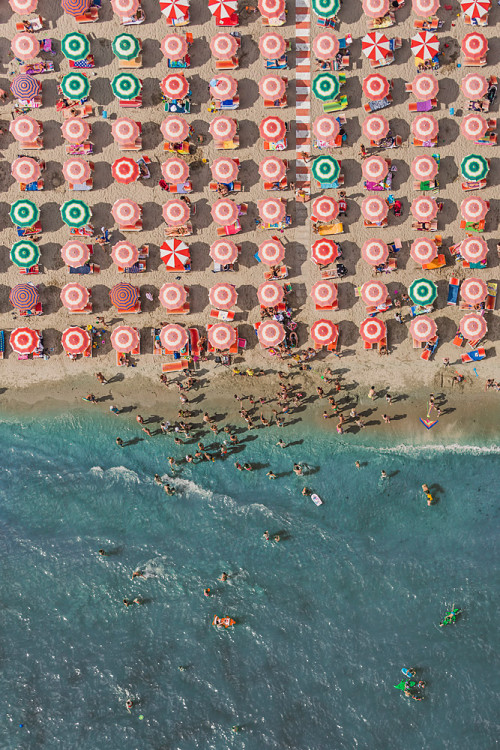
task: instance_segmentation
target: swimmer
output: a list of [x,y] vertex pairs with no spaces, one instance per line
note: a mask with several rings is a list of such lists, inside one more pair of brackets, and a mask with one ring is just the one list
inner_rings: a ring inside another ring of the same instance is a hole
[[388,478],[388,476],[386,472],[384,471],[386,470],[382,470],[381,473],[381,478],[383,479]]
[[265,475],[271,479],[276,479],[276,474],[274,472],[270,471]]
[[134,579],[136,577],[144,577],[144,573],[141,571],[134,571],[132,575],[132,579]]
[[263,538],[267,541],[271,540],[270,539],[270,535],[268,530],[266,530],[263,535]]
[[279,439],[277,443],[275,445],[280,447],[284,449],[285,447],[286,449],[286,443],[281,439]]
[[192,458],[194,457],[188,454],[185,457],[186,462],[188,463],[192,463],[194,459]]
[[106,554],[105,550],[101,549],[98,552],[98,554],[101,556],[107,556],[107,552]]
[[142,430],[144,433],[150,437],[152,436],[152,434],[148,427],[143,427]]
[[279,534],[275,534],[273,540],[274,538],[274,542],[279,542],[280,540],[280,536]]
[[240,471],[243,471],[243,467],[239,462],[235,462],[234,466]]
[[359,461],[357,461],[355,462],[355,466],[357,469],[361,468],[361,465]]
[[124,444],[122,439],[119,437],[117,437],[115,443],[116,441],[116,445],[120,447],[123,447]]
[[205,597],[209,597],[211,595],[211,591],[210,588],[205,588],[203,593]]
[[422,489],[427,499],[427,502],[428,506],[429,506],[433,504],[433,498],[431,494],[427,485],[426,484],[422,484]]
[[162,485],[162,481],[160,476],[159,474],[155,474],[154,476],[154,480],[156,484],[161,485]]
[[306,487],[305,486],[302,490],[302,495],[305,496],[309,496],[311,495],[311,491]]
[[169,484],[165,484],[164,486],[164,490],[167,495],[173,495],[175,494],[175,490]]
[[131,709],[133,706],[133,702],[131,699],[127,699],[126,703],[126,707],[128,712],[131,713]]
[[252,471],[253,469],[252,465],[248,463],[246,463],[243,465],[243,469],[247,471]]
[[144,424],[144,420],[142,416],[141,415],[137,415],[136,417],[136,421],[140,424]]
[[225,572],[223,572],[219,580],[224,581],[222,582],[227,581],[228,577],[227,573]]
[[131,605],[131,602],[127,599],[123,599],[123,604],[127,607]]
[[141,599],[137,597],[134,600],[133,598],[133,603],[140,605],[143,603]]
[[298,464],[294,464],[293,469],[294,473],[298,476],[301,476],[303,473],[302,467]]

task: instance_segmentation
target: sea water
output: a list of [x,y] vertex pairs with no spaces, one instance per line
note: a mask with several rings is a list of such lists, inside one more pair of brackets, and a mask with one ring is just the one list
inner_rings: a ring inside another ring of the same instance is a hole
[[[386,442],[373,447],[364,433],[355,444],[344,436],[319,434],[302,426],[244,433],[236,453],[214,463],[182,464],[170,482],[178,492],[170,498],[152,481],[155,473],[168,476],[166,456],[194,453],[195,447],[176,446],[171,435],[148,438],[124,416],[101,417],[89,412],[4,420],[0,425],[1,474],[0,485],[1,602],[0,747],[4,750],[52,748],[214,750],[402,748],[490,750],[498,745],[498,671],[494,661],[498,632],[498,506],[499,450],[489,446],[415,446]],[[412,701],[393,687],[402,679],[401,667],[415,667],[426,684],[423,702]],[[439,628],[440,617],[453,605],[463,608],[462,618],[452,627]],[[238,624],[222,632],[211,626],[214,615],[231,616]],[[319,494],[325,502],[320,508],[300,492],[305,484]],[[427,507],[421,483],[429,483],[437,504]],[[291,471],[294,460],[307,463],[306,477],[298,477]],[[253,473],[236,471],[235,460],[254,463]],[[115,446],[115,436],[141,439],[123,448]],[[263,540],[264,530],[282,535],[279,544]],[[144,604],[125,607],[121,600],[140,596]],[[284,450],[275,444],[280,437],[292,445]],[[129,714],[124,703],[129,697],[135,703]],[[130,580],[137,568],[147,577]],[[224,570],[230,577],[224,584],[217,579]],[[265,477],[270,468],[279,476],[274,480]]]

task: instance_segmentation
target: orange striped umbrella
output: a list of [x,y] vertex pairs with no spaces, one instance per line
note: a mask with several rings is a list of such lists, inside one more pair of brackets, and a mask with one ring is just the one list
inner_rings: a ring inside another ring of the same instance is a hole
[[267,348],[277,346],[285,339],[286,333],[282,324],[274,320],[266,320],[260,324],[257,333],[259,341],[262,347]]
[[262,307],[273,307],[281,303],[284,298],[284,291],[282,286],[275,281],[269,280],[259,285],[257,292],[258,301]]

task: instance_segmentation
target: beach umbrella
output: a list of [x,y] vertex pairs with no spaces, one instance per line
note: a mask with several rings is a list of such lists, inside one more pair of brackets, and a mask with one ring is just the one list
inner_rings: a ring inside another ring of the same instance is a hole
[[258,207],[259,215],[263,222],[269,224],[274,224],[283,220],[286,215],[286,203],[280,199],[268,198],[263,200],[258,201]]
[[214,221],[221,226],[228,226],[234,224],[238,218],[239,212],[238,205],[228,198],[224,198],[216,201],[211,208],[211,214]]
[[373,73],[364,78],[362,88],[365,95],[370,101],[378,101],[387,97],[390,91],[390,84],[386,77],[378,73]]
[[237,333],[236,329],[226,323],[221,322],[213,325],[208,332],[208,340],[212,347],[219,350],[226,350],[236,343]]
[[186,303],[188,294],[186,289],[183,285],[169,282],[167,282],[159,289],[159,300],[161,305],[168,310],[177,310],[183,307]]
[[363,199],[361,206],[361,211],[365,219],[371,223],[375,223],[382,222],[387,216],[389,207],[385,199],[375,196],[371,196]]
[[329,19],[335,17],[339,13],[340,9],[340,0],[312,0],[311,6],[313,10],[318,16],[322,18]]
[[160,258],[164,263],[168,271],[185,271],[185,267],[189,264],[191,259],[190,254],[190,250],[187,244],[181,240],[176,238],[172,238],[165,241],[160,248]]
[[338,77],[328,71],[317,74],[312,83],[312,92],[319,101],[329,102],[335,99],[338,95],[340,91],[340,82]]
[[160,47],[165,58],[175,61],[180,61],[185,57],[188,51],[188,44],[186,38],[178,34],[169,34],[162,39]]
[[20,115],[9,124],[9,130],[15,139],[17,141],[21,143],[35,141],[41,131],[41,127],[37,120],[27,115]]
[[426,155],[422,155],[414,158],[411,164],[411,175],[417,180],[425,181],[434,179],[438,172],[438,165],[436,161],[432,156]]
[[135,37],[130,34],[122,33],[115,37],[112,43],[112,50],[118,60],[134,60],[140,55],[141,49],[140,41]]
[[381,281],[375,280],[371,280],[366,282],[361,286],[360,295],[363,302],[368,306],[377,306],[386,302],[388,295],[388,291],[386,285]]
[[367,241],[362,245],[361,252],[361,256],[369,265],[376,266],[380,265],[386,262],[389,256],[389,249],[387,244],[381,239],[372,239]]
[[389,0],[363,0],[362,4],[363,10],[366,16],[370,18],[376,19],[384,17],[389,11]]
[[162,174],[166,181],[172,184],[180,184],[186,182],[189,177],[189,166],[184,160],[178,157],[170,157],[161,165]]
[[237,124],[235,120],[224,116],[215,117],[210,124],[209,131],[213,138],[221,141],[232,140],[237,131]]
[[487,79],[483,76],[477,73],[470,73],[464,77],[461,82],[461,89],[463,94],[470,100],[478,100],[484,97],[488,91],[489,85]]
[[486,320],[480,315],[471,313],[464,316],[460,322],[459,329],[465,339],[472,341],[479,341],[485,336],[488,330]]
[[163,120],[160,127],[162,134],[167,141],[171,143],[179,143],[188,138],[190,131],[190,127],[186,120],[177,115],[171,115]]
[[209,303],[218,309],[228,310],[236,304],[238,296],[234,285],[224,282],[220,282],[209,289]]
[[313,41],[313,52],[317,59],[325,61],[333,60],[339,51],[339,42],[337,38],[334,34],[327,32],[322,32],[315,37]]
[[259,342],[263,348],[267,348],[277,346],[285,339],[286,333],[284,327],[280,322],[273,320],[266,320],[261,323],[257,332]]
[[366,117],[362,125],[363,134],[371,140],[375,141],[379,141],[385,137],[386,137],[389,131],[389,124],[385,117],[379,114],[374,113]]
[[488,49],[488,41],[482,33],[475,31],[469,33],[462,39],[461,46],[462,51],[465,56],[474,60],[478,60],[486,56]]
[[165,203],[162,208],[162,214],[164,219],[169,226],[176,227],[185,225],[188,220],[189,220],[191,211],[189,206],[183,201],[179,199],[172,199]]
[[414,240],[411,246],[410,253],[411,257],[418,263],[422,265],[427,264],[434,260],[438,254],[438,249],[434,241],[428,238],[420,238],[415,240]]
[[333,240],[326,238],[321,238],[323,239],[316,240],[312,246],[311,251],[311,258],[313,262],[320,266],[327,265],[334,262],[339,256],[339,247]]
[[238,7],[237,0],[209,0],[208,7],[213,17],[220,21],[230,19],[233,14],[237,11]]
[[20,327],[22,328],[17,328],[11,332],[9,339],[10,346],[15,353],[22,355],[30,354],[34,352],[39,345],[39,336],[37,332],[26,327]]
[[13,12],[18,14],[23,15],[36,11],[37,5],[38,0],[9,0],[9,3]]
[[211,172],[213,179],[220,183],[229,184],[233,182],[238,177],[239,166],[237,162],[228,157],[219,157],[212,162],[211,168]]
[[238,247],[232,240],[221,239],[214,242],[210,247],[209,255],[215,262],[223,265],[232,264],[238,259]]
[[259,163],[259,175],[265,180],[275,182],[279,182],[286,176],[286,166],[283,160],[274,156],[267,156]]
[[439,40],[435,33],[434,35],[428,31],[420,31],[411,38],[411,51],[416,57],[422,60],[432,60],[439,52]]
[[112,136],[119,145],[134,143],[139,136],[141,131],[138,123],[130,118],[122,117],[113,121],[111,129]]
[[83,184],[91,177],[91,169],[90,164],[81,158],[76,157],[72,157],[65,161],[62,167],[63,176],[68,182],[76,184]]
[[83,200],[67,200],[60,208],[62,220],[69,228],[82,228],[90,222],[92,214],[90,207]]
[[89,301],[90,297],[90,293],[88,289],[79,283],[72,282],[67,284],[61,289],[60,296],[61,301],[64,307],[71,311],[82,310],[85,308]]
[[325,114],[316,118],[313,124],[313,133],[319,141],[326,142],[334,142],[340,131],[340,122],[332,115]]
[[470,154],[463,159],[460,166],[462,176],[466,181],[476,182],[484,179],[487,177],[489,170],[489,164],[487,159],[483,156],[475,154]]
[[380,319],[376,317],[372,317],[364,320],[360,326],[360,336],[366,343],[373,344],[379,342],[386,338],[386,324]]
[[276,281],[268,280],[259,285],[257,292],[258,301],[262,307],[273,307],[283,302],[284,296],[284,291],[283,286]]
[[183,99],[189,94],[189,83],[182,73],[173,73],[166,76],[161,82],[161,90],[168,99]]
[[20,60],[27,61],[36,57],[40,51],[40,43],[33,34],[25,32],[14,35],[11,41],[11,50],[14,56]]
[[485,218],[489,209],[489,203],[480,197],[475,196],[471,196],[464,199],[461,203],[461,210],[462,218],[467,222],[479,222]]
[[325,319],[320,319],[313,323],[310,330],[310,334],[313,341],[320,346],[327,346],[334,343],[338,336],[338,331],[336,326],[332,321]]
[[461,8],[463,13],[472,19],[477,19],[486,17],[488,15],[491,5],[491,0],[461,0]]
[[440,6],[440,0],[412,0],[412,7],[414,12],[419,16],[425,18],[431,17],[436,13]]
[[140,175],[140,168],[136,161],[129,157],[120,157],[113,162],[111,169],[112,176],[117,183],[124,184],[129,184],[139,179]]
[[426,306],[431,305],[436,300],[438,291],[435,283],[425,278],[421,278],[412,282],[409,288],[408,292],[411,299],[415,305]]
[[428,222],[436,217],[439,209],[435,199],[427,196],[420,196],[412,201],[410,209],[413,216],[417,221],[424,222]]
[[23,239],[13,243],[10,254],[10,258],[13,264],[19,268],[27,269],[36,265],[40,258],[40,252],[38,246],[32,241],[28,239]]
[[486,282],[479,278],[468,278],[463,281],[461,286],[460,293],[463,301],[472,306],[481,304],[486,298],[488,294],[488,288]]
[[22,228],[29,228],[33,226],[38,222],[40,215],[40,211],[37,205],[32,201],[25,199],[20,199],[11,204],[9,215],[15,226]]
[[90,53],[90,43],[88,39],[84,34],[77,32],[70,32],[64,36],[61,42],[61,51],[65,58],[74,61],[84,60]]
[[222,101],[231,99],[237,94],[238,83],[233,77],[227,74],[217,74],[210,82],[210,94],[216,99]]
[[334,282],[327,280],[320,280],[311,287],[311,297],[317,307],[331,307],[337,299],[338,294],[336,285]]
[[184,328],[177,324],[168,324],[161,329],[160,334],[160,342],[163,348],[169,351],[180,351],[187,346],[189,339],[188,333]]
[[39,163],[34,158],[23,156],[13,160],[11,167],[11,174],[17,182],[28,184],[37,180],[38,180],[41,174],[41,168]]
[[391,42],[383,32],[377,31],[371,31],[362,38],[362,53],[369,59],[375,61],[382,61],[392,54]]
[[488,252],[488,246],[486,242],[483,238],[471,236],[463,240],[460,245],[460,255],[464,261],[471,263],[478,263],[486,259]]
[[137,349],[140,344],[140,337],[138,332],[134,327],[121,325],[113,330],[110,337],[111,344],[114,350],[123,353],[129,353]]
[[419,114],[412,122],[411,127],[413,135],[418,139],[425,141],[429,141],[434,139],[437,137],[439,129],[439,124],[435,117],[426,113],[424,114]]
[[339,205],[332,197],[323,195],[318,197],[313,201],[311,213],[312,214],[311,219],[314,222],[323,222],[332,221],[337,218],[339,211]]
[[115,201],[111,210],[113,217],[118,224],[123,225],[134,225],[139,221],[141,214],[141,208],[137,203],[129,199],[120,199]]
[[270,74],[261,78],[259,84],[259,93],[263,98],[275,101],[279,100],[284,96],[286,88],[285,80],[279,76]]
[[35,308],[39,302],[39,294],[36,287],[29,283],[21,283],[14,286],[11,290],[9,297],[12,306],[19,310],[21,313]]
[[61,131],[63,136],[69,143],[76,144],[81,144],[89,137],[91,128],[88,122],[80,118],[74,117],[76,118],[70,118],[61,125]]
[[460,126],[461,134],[469,140],[475,141],[484,137],[488,129],[488,122],[483,116],[477,113],[472,113],[463,118]]
[[258,9],[262,16],[269,19],[278,18],[285,13],[285,0],[258,0]]
[[75,355],[84,354],[91,346],[91,338],[90,333],[86,330],[76,326],[74,327],[70,327],[64,330],[61,337],[61,344],[65,352]]
[[427,315],[422,315],[413,319],[410,324],[410,334],[415,341],[424,342],[428,342],[436,337],[437,331],[437,326],[434,320]]
[[427,101],[436,97],[439,90],[439,83],[436,77],[431,73],[427,72],[423,72],[414,77],[412,84],[412,92],[418,101]]
[[189,0],[160,0],[160,9],[162,14],[166,16],[166,20],[172,22],[183,20],[189,13]]
[[340,177],[340,164],[336,159],[329,155],[325,154],[318,157],[313,161],[311,169],[311,174],[320,184],[327,183],[333,183]]
[[229,60],[234,56],[235,56],[238,50],[238,43],[235,37],[230,34],[222,33],[217,33],[212,38],[210,42],[210,50],[215,58],[223,60]]
[[129,283],[121,282],[111,288],[109,295],[110,301],[115,307],[121,311],[133,311],[136,306],[139,299],[139,292],[138,288]]
[[130,101],[136,98],[140,95],[142,88],[141,81],[136,76],[130,73],[123,72],[116,75],[111,82],[111,88],[114,95],[121,100]]
[[139,7],[139,0],[111,0],[112,7],[115,14],[123,18],[133,16],[137,11]]
[[87,244],[77,240],[70,240],[61,247],[61,256],[65,264],[69,267],[78,268],[86,264],[90,257],[90,250]]
[[272,238],[263,242],[259,245],[258,254],[260,261],[269,266],[273,266],[282,262],[285,256],[285,248],[279,239]]
[[274,115],[263,118],[259,126],[259,132],[261,137],[265,140],[271,142],[277,142],[283,140],[286,135],[286,125],[282,119]]
[[69,15],[76,17],[82,15],[89,9],[91,4],[91,0],[61,0],[61,7],[63,11]]
[[275,32],[267,32],[260,37],[258,45],[261,53],[264,59],[271,60],[279,59],[285,54],[287,47],[285,40],[281,35]]
[[64,76],[60,84],[60,88],[63,95],[68,99],[72,101],[79,101],[84,99],[89,96],[91,85],[89,80],[85,74],[81,72],[70,72]]
[[19,74],[13,78],[10,86],[10,90],[14,97],[23,100],[30,100],[38,95],[41,90],[41,84],[38,79],[35,78],[26,74]]
[[136,245],[126,240],[122,240],[113,245],[111,255],[113,261],[119,268],[131,268],[139,260],[139,251]]
[[363,176],[366,180],[378,183],[384,179],[388,173],[389,167],[386,160],[382,157],[378,156],[371,156],[362,162],[362,172]]

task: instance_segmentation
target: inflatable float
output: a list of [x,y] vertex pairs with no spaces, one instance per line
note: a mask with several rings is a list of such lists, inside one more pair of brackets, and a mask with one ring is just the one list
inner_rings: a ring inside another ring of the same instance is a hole
[[222,628],[220,627],[228,628],[235,625],[235,620],[232,619],[228,617],[225,617],[221,618],[215,615],[212,623],[214,627]]
[[313,501],[317,506],[321,506],[323,503],[322,499],[315,493],[313,493],[312,495],[311,493],[311,498]]

